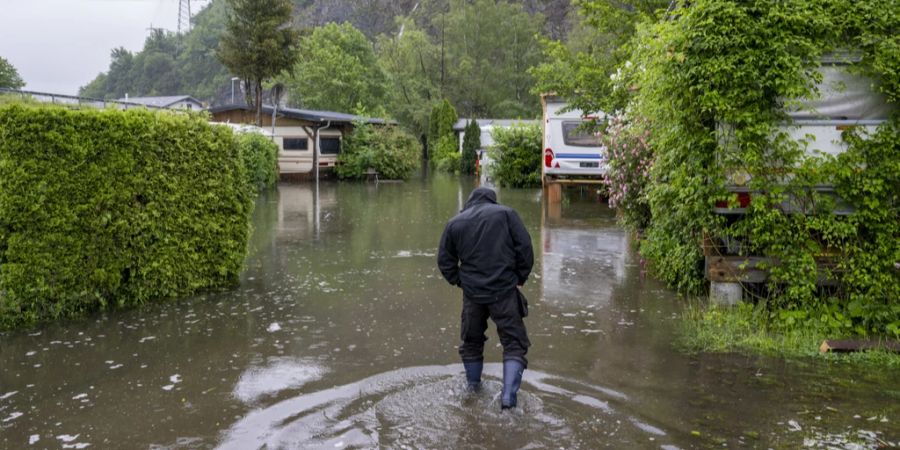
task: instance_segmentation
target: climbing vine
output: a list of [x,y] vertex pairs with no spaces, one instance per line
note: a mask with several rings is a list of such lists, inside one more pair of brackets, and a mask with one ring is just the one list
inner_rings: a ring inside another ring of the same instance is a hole
[[[765,288],[752,294],[775,322],[810,321],[843,334],[900,334],[900,273],[895,265],[900,259],[900,143],[900,122],[895,108],[900,96],[900,11],[895,0],[875,0],[864,2],[800,0],[790,2],[694,0],[671,9],[662,21],[640,25],[630,45],[633,54],[610,78],[611,92],[626,93],[628,124],[611,124],[615,134],[646,138],[643,159],[654,161],[643,178],[644,166],[627,169],[642,179],[641,195],[620,198],[625,210],[646,207],[646,232],[640,248],[658,277],[685,292],[698,294],[705,289],[701,243],[710,236],[728,240],[737,254],[769,256],[763,268],[769,273]],[[801,109],[820,96],[823,77],[821,62],[825,57],[842,59],[849,72],[867,77],[896,112],[875,131],[849,128],[842,133],[845,151],[835,156],[815,154],[816,142],[790,137],[793,122],[787,111]],[[716,205],[747,208],[738,221],[713,213]],[[740,182],[753,199],[741,203],[725,186]],[[631,162],[616,161],[612,150],[612,168],[628,168]],[[850,209],[850,214],[834,214],[839,207]],[[819,187],[834,186],[833,192]]]

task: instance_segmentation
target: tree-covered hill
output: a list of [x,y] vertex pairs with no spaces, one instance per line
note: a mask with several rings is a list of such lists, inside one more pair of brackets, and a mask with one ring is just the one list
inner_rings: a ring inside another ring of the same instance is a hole
[[[544,62],[541,39],[563,39],[578,19],[570,0],[294,0],[293,24],[302,34],[302,53],[293,70],[274,80],[288,87],[286,99],[289,106],[349,111],[357,109],[392,116],[416,131],[422,131],[431,105],[447,97],[463,116],[492,117],[535,117],[539,112],[538,98],[531,92],[536,84],[528,69]],[[152,30],[142,50],[134,53],[120,47],[112,50],[109,69],[79,90],[82,96],[105,98],[187,94],[212,104],[230,103],[232,92],[232,76],[215,56],[228,14],[227,0],[213,0],[193,18],[192,32],[181,35],[159,29]],[[240,83],[234,82],[237,101],[242,99]]]

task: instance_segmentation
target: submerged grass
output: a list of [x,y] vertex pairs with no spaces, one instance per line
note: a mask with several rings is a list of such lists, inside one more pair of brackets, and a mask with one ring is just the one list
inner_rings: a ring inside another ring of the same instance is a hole
[[798,323],[790,327],[777,327],[770,324],[768,311],[749,304],[742,304],[735,307],[726,307],[711,305],[705,305],[698,301],[692,301],[684,308],[677,344],[682,351],[719,353],[728,352],[754,353],[772,356],[795,358],[815,358],[840,363],[859,365],[870,365],[888,368],[900,369],[900,354],[880,350],[846,353],[819,353],[819,347],[823,340],[841,338],[841,336],[829,336],[826,332],[811,324]]

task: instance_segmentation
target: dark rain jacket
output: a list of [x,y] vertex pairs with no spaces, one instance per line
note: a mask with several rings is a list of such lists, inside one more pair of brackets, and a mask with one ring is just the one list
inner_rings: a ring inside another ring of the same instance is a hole
[[481,186],[472,192],[462,211],[448,222],[442,235],[437,259],[440,272],[450,284],[460,286],[463,290],[465,297],[477,303],[492,303],[526,282],[533,265],[533,253],[531,238],[517,213],[511,208],[497,204],[495,191]]

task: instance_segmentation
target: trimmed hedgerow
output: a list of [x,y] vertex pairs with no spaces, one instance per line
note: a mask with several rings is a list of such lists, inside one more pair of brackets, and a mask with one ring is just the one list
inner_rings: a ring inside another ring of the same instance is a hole
[[502,127],[494,128],[492,135],[495,144],[489,151],[495,162],[492,166],[491,173],[501,186],[518,188],[540,186],[541,182],[541,128],[537,125],[515,125],[507,128]]
[[184,296],[202,290],[235,284],[246,250],[252,199],[238,145],[227,127],[211,127],[202,116],[140,110],[78,110],[47,106],[6,105],[0,108],[0,328],[8,328],[61,318],[76,317],[95,310],[138,305],[153,300]]
[[272,140],[259,133],[247,132],[236,135],[247,177],[249,186],[257,192],[273,186],[277,180],[278,172],[277,157],[279,148]]

